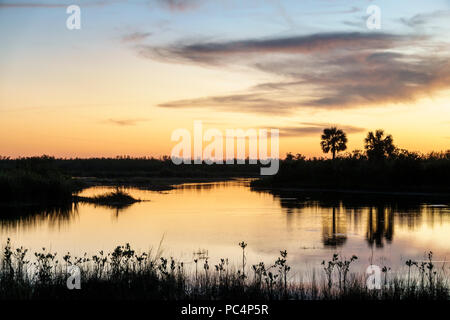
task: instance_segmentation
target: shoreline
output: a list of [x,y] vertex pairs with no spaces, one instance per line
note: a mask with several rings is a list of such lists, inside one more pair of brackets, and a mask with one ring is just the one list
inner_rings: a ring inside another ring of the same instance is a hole
[[[82,191],[88,188],[95,187],[126,187],[158,192],[168,191],[176,189],[180,185],[192,183],[194,184],[201,183],[210,183],[231,181],[241,178],[237,177],[227,177],[217,178],[213,177],[209,178],[185,178],[181,177],[171,178],[151,178],[139,177],[117,178],[78,177],[71,177],[74,181],[81,184],[77,188],[73,193],[71,197],[64,201],[52,202],[44,202],[27,199],[26,201],[12,201],[0,202],[0,207],[22,207],[45,206],[55,206],[72,204],[80,202],[95,203],[96,201],[88,197],[84,197],[77,195]],[[117,203],[104,202],[103,204],[113,205]],[[132,204],[140,201],[136,201],[126,204]]]
[[217,177],[199,178],[176,177],[170,178],[155,178],[137,177],[115,178],[82,177],[72,177],[75,181],[79,181],[85,184],[82,189],[99,186],[104,186],[108,187],[110,186],[133,187],[145,190],[154,191],[167,191],[176,189],[176,186],[189,183],[200,183],[219,182],[230,181],[240,178],[238,177],[225,177],[215,178]]
[[362,190],[354,189],[348,189],[326,188],[319,188],[315,187],[310,188],[306,187],[281,187],[273,186],[275,187],[261,186],[250,186],[251,189],[257,191],[265,191],[300,192],[323,193],[327,193],[346,194],[369,195],[402,196],[401,197],[405,196],[412,197],[410,196],[431,197],[441,197],[450,199],[450,192],[428,192],[410,191],[380,190],[360,189]]

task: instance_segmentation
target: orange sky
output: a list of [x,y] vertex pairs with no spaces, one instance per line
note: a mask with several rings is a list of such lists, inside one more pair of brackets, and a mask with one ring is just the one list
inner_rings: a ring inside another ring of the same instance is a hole
[[[169,154],[176,143],[170,141],[172,131],[178,128],[193,129],[193,120],[202,120],[205,128],[231,129],[240,128],[280,128],[280,155],[290,152],[314,156],[322,156],[319,143],[320,133],[324,126],[335,125],[348,129],[348,150],[363,149],[363,140],[367,131],[381,128],[394,137],[394,141],[399,147],[424,152],[450,149],[450,90],[448,64],[442,64],[439,59],[447,59],[448,45],[443,36],[430,40],[410,39],[415,30],[397,29],[394,22],[387,22],[381,38],[364,29],[335,29],[335,19],[318,29],[311,20],[305,30],[274,25],[264,20],[264,12],[252,25],[238,8],[232,8],[230,13],[249,24],[242,34],[225,22],[209,29],[192,23],[196,15],[213,8],[195,8],[188,12],[152,11],[153,23],[145,24],[146,13],[133,13],[139,23],[134,26],[126,10],[116,22],[109,15],[114,6],[82,8],[86,14],[99,15],[98,23],[87,21],[79,31],[67,31],[64,24],[65,15],[59,12],[0,8],[0,36],[3,42],[0,62],[0,155],[15,157],[47,154],[59,157],[124,156],[157,156]],[[421,49],[423,45],[432,46],[426,60]],[[350,70],[355,63],[368,77],[359,79],[358,68]],[[274,83],[278,85],[276,90],[267,86]],[[358,48],[358,55],[354,55],[353,48]],[[442,35],[448,34],[444,27]],[[383,34],[397,34],[388,37]]]

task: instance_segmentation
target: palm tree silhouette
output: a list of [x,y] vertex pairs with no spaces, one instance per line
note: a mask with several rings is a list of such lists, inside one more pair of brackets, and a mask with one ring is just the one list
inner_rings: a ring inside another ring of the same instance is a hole
[[321,146],[324,153],[333,152],[331,153],[334,160],[337,152],[346,150],[347,146],[346,147],[347,139],[346,135],[342,130],[335,127],[323,129],[323,133],[321,137]]
[[367,152],[368,159],[374,159],[378,160],[383,159],[391,155],[395,151],[395,147],[393,143],[393,138],[391,135],[387,135],[384,139],[384,130],[379,129],[374,132],[369,132],[365,140],[365,148]]

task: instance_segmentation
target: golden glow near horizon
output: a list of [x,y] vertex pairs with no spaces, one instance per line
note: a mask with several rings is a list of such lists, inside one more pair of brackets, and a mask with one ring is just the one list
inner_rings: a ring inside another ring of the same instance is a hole
[[[174,49],[170,46],[181,39],[189,41],[204,28],[193,26],[185,32],[185,37],[176,35],[198,13],[192,12],[162,13],[152,12],[155,23],[148,25],[141,25],[140,29],[158,29],[159,34],[145,35],[149,41],[144,43],[125,41],[124,34],[129,33],[137,35],[126,28],[119,29],[132,17],[124,15],[123,21],[110,21],[111,17],[106,17],[107,7],[81,9],[99,16],[99,25],[87,20],[80,31],[59,30],[58,13],[48,9],[49,13],[33,9],[0,9],[0,36],[3,42],[0,60],[0,155],[15,157],[47,154],[59,157],[83,157],[127,155],[134,156],[156,156],[169,155],[175,143],[170,140],[172,131],[179,128],[193,129],[193,120],[202,120],[206,128],[231,129],[244,128],[280,128],[280,157],[289,152],[313,156],[323,156],[319,143],[321,128],[330,125],[357,128],[348,132],[348,151],[363,149],[363,139],[368,131],[380,128],[393,135],[397,147],[422,152],[450,150],[450,95],[446,63],[440,66],[430,65],[436,79],[431,81],[418,93],[408,90],[416,84],[407,83],[398,89],[402,94],[390,93],[388,99],[378,92],[373,99],[369,97],[358,105],[350,105],[346,99],[336,95],[333,99],[343,99],[342,106],[283,107],[296,100],[304,100],[324,89],[323,82],[316,81],[316,87],[284,87],[278,91],[266,91],[257,85],[295,81],[299,79],[287,79],[282,71],[278,73],[272,69],[284,68],[280,59],[296,50],[297,54],[291,58],[313,59],[315,54],[320,57],[346,40],[351,47],[359,44],[349,38],[344,31],[330,39],[323,45],[308,47],[313,53],[305,52],[301,42],[293,49],[260,43],[265,56],[261,60],[248,49],[241,52],[225,41],[216,50],[213,57],[209,51],[194,52],[196,47],[181,47]],[[254,21],[242,37],[237,29],[226,23],[215,25],[205,37],[225,30],[229,39],[263,39],[283,31],[277,27]],[[396,61],[395,57],[387,63],[400,63],[399,78],[408,70],[418,84],[429,80],[420,78],[428,71],[423,69],[404,70],[407,59]],[[334,17],[328,25],[316,30],[286,32],[286,36],[336,32]],[[147,57],[142,54],[149,43],[161,48],[166,44],[167,57],[154,57],[151,50]],[[327,84],[326,90],[350,91],[348,87],[334,88],[341,80]],[[186,107],[163,107],[177,101],[185,101]],[[265,99],[272,101],[271,110],[257,104]],[[132,12],[139,21],[146,21],[145,13]],[[251,101],[238,99],[234,102],[233,97],[249,94]],[[295,134],[289,133],[288,128],[306,128]],[[252,49],[253,40],[239,44]],[[435,54],[445,53],[446,42],[441,42],[442,51]],[[31,11],[35,12],[36,26],[30,17]],[[387,80],[376,76],[368,82]],[[373,41],[360,36],[356,41]],[[395,32],[393,25],[383,32]],[[267,27],[267,34],[261,31],[260,25]],[[255,68],[255,63],[265,64],[263,68]],[[167,30],[162,27],[164,20],[169,26]],[[302,68],[293,70],[300,73],[305,69],[301,63]],[[226,102],[216,97],[230,97]],[[420,41],[409,45],[420,47]],[[242,13],[231,10],[239,18]],[[184,56],[175,56],[184,49]],[[239,63],[229,63],[235,58]],[[302,77],[313,75],[305,72]],[[363,59],[357,55],[351,59]],[[363,34],[368,30],[357,30]]]

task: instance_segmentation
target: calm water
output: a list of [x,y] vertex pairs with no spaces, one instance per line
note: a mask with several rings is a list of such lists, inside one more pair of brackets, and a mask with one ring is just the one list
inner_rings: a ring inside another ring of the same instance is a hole
[[[348,257],[356,253],[360,260],[354,268],[364,270],[371,259],[376,264],[399,268],[408,258],[423,259],[427,250],[432,250],[436,260],[441,261],[450,257],[450,209],[448,204],[419,200],[415,198],[393,201],[376,199],[372,196],[351,195],[344,198],[330,198],[323,195],[298,193],[278,194],[252,191],[245,180],[228,182],[199,184],[186,184],[167,192],[157,192],[134,189],[126,190],[135,197],[149,201],[138,203],[122,209],[106,208],[89,204],[42,210],[34,208],[12,210],[3,208],[0,218],[0,240],[3,245],[8,236],[15,245],[37,250],[44,247],[61,254],[69,252],[79,255],[85,252],[93,254],[101,250],[109,251],[119,244],[129,243],[139,251],[155,250],[162,238],[165,257],[172,256],[189,264],[193,260],[194,252],[203,252],[209,256],[211,265],[217,263],[217,259],[228,257],[232,263],[240,264],[241,251],[237,244],[244,239],[248,244],[247,251],[248,265],[261,261],[268,263],[275,260],[280,250],[287,249],[289,261],[295,271],[305,268],[319,267],[320,262],[336,252]],[[80,195],[89,196],[110,192],[111,188],[95,187],[83,191]]]

